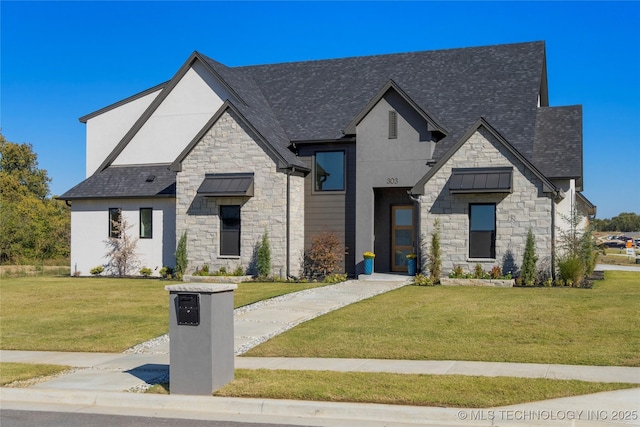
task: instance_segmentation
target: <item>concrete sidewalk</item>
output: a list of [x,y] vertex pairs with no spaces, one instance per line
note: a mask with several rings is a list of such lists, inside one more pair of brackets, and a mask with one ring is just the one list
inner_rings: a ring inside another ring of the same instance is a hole
[[[640,426],[640,388],[623,390],[493,408],[442,408],[393,405],[212,397],[205,396],[160,395],[123,392],[124,389],[135,389],[140,382],[157,382],[169,374],[169,354],[131,354],[0,351],[0,360],[4,362],[47,363],[64,364],[81,368],[74,373],[26,388],[0,388],[0,408],[6,409],[93,413],[189,419],[336,427],[341,426],[487,426],[496,424],[502,426]],[[342,359],[236,357],[236,368],[260,369],[321,370],[370,372],[393,372],[409,374],[447,374],[562,379],[578,379],[583,381],[640,383],[640,368],[453,361],[417,361]]]
[[[373,373],[378,372],[410,374],[487,376],[492,377],[506,376],[511,377],[574,380],[593,382],[614,382],[640,384],[640,368],[634,367],[602,366],[589,366],[549,364],[488,362],[460,361],[439,361],[360,359],[314,358],[260,357],[243,357],[235,357],[235,367],[241,369],[302,370]],[[0,361],[6,362],[59,364],[77,368],[74,373],[34,385],[30,388],[94,390],[95,391],[125,391],[134,389],[142,383],[158,383],[155,379],[169,378],[169,354],[77,353],[51,352],[35,352],[0,350]]]

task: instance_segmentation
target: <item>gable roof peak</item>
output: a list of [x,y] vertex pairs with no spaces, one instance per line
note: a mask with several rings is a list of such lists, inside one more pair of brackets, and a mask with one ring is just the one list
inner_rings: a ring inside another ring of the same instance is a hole
[[364,118],[387,93],[392,90],[399,94],[414,110],[424,118],[428,125],[428,130],[440,133],[443,137],[449,134],[447,130],[435,116],[424,107],[421,106],[410,97],[393,79],[389,79],[383,86],[369,101],[359,113],[352,120],[343,131],[343,135],[356,134],[356,127]]
[[486,129],[493,137],[513,155],[543,183],[543,191],[555,193],[557,190],[556,186],[546,177],[524,156],[495,129],[484,117],[480,117],[469,129],[439,160],[416,184],[410,191],[413,195],[420,195],[424,193],[424,186],[440,169],[469,139],[474,134],[482,128]]

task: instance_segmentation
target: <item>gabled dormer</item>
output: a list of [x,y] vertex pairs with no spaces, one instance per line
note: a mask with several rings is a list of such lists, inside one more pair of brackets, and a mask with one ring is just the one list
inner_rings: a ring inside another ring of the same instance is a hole
[[389,80],[356,116],[343,131],[345,135],[352,135],[357,133],[357,128],[366,117],[382,102],[388,104],[389,108],[388,121],[388,134],[390,139],[398,139],[398,132],[399,120],[398,115],[402,116],[409,125],[412,126],[419,135],[419,141],[426,141],[428,140],[436,142],[445,137],[448,132],[438,119],[430,112],[426,108],[419,105],[403,90],[393,80]]

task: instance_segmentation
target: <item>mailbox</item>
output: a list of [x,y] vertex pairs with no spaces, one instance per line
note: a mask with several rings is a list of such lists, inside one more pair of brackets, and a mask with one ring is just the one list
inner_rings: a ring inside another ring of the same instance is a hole
[[178,325],[187,325],[196,326],[200,324],[200,319],[199,294],[177,294],[177,301],[178,308],[177,313],[177,321]]

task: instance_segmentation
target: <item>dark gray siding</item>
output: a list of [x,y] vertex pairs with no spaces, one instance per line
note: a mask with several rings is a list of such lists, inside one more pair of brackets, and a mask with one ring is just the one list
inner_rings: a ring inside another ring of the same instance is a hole
[[355,144],[324,143],[326,144],[306,144],[299,147],[299,156],[311,169],[313,165],[313,156],[316,151],[331,151],[344,150],[346,154],[345,161],[346,166],[345,185],[345,192],[313,192],[313,172],[308,175],[305,180],[305,250],[310,248],[313,237],[324,231],[332,232],[339,236],[347,250],[342,268],[350,275],[355,275],[355,260],[354,256],[355,240]]

